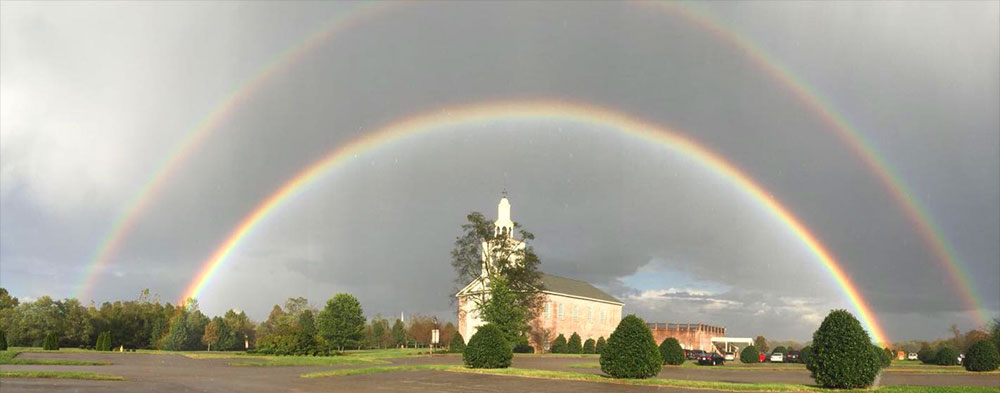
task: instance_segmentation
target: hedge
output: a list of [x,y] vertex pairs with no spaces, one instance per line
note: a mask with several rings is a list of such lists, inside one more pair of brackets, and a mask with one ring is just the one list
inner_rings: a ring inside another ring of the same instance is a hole
[[504,338],[503,332],[496,326],[492,324],[487,324],[479,327],[477,332],[473,335],[463,353],[463,362],[467,367],[474,368],[506,368],[510,366],[513,355],[511,346]]
[[608,340],[600,356],[601,371],[614,378],[648,378],[654,376],[661,370],[663,362],[658,348],[649,329],[643,320],[633,314],[624,317]]
[[937,364],[937,352],[929,347],[925,346],[918,351],[918,359],[924,364]]
[[966,357],[963,361],[964,368],[969,371],[993,371],[1000,367],[1000,355],[995,344],[989,340],[981,340],[972,345],[967,352]]
[[659,351],[664,364],[675,365],[681,365],[685,360],[684,352],[677,339],[672,337],[668,337],[660,344]]
[[868,334],[854,316],[845,310],[832,310],[813,335],[812,352],[807,366],[817,384],[829,388],[847,389],[868,387],[872,385],[882,366],[881,349],[876,352]]

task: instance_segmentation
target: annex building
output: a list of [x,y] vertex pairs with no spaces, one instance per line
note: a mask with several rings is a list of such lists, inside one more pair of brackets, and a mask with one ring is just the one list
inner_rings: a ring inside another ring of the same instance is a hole
[[[597,339],[601,337],[607,339],[617,326],[622,317],[622,302],[603,291],[584,281],[551,275],[543,274],[542,279],[544,302],[536,320],[529,323],[533,329],[543,331],[548,342],[538,343],[535,335],[531,335],[531,344],[538,350],[548,349],[549,343],[561,333],[568,339],[575,331],[584,342],[589,338]],[[484,274],[466,286],[455,295],[458,300],[458,331],[467,341],[484,322],[477,315],[475,303],[470,297],[488,294],[488,282],[483,268]],[[494,230],[498,233],[513,233],[514,227],[510,212],[512,208],[509,201],[505,195],[498,204],[498,212]],[[524,242],[513,238],[515,248],[524,248]],[[483,264],[488,263],[487,257],[483,254]]]

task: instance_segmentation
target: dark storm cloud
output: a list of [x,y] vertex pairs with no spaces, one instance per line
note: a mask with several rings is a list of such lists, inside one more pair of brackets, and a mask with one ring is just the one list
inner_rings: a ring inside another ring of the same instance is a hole
[[[676,127],[741,167],[801,218],[843,263],[895,338],[937,336],[942,318],[972,327],[969,314],[896,201],[825,122],[732,46],[685,20],[635,5],[596,4],[567,7],[538,3],[399,6],[347,30],[260,85],[183,164],[156,197],[100,278],[97,299],[131,298],[145,286],[173,300],[235,224],[286,179],[333,148],[399,118],[445,107],[499,100],[550,98],[603,106]],[[493,122],[395,142],[349,162],[297,196],[261,224],[232,255],[202,297],[201,306],[212,314],[236,306],[259,318],[287,296],[308,296],[316,305],[340,290],[358,294],[368,314],[431,313],[452,320],[452,278],[447,255],[466,213],[475,209],[492,218],[500,189],[509,188],[516,219],[538,236],[535,246],[547,272],[589,280],[627,301],[627,309],[652,319],[723,324],[739,334],[805,338],[828,309],[850,307],[825,270],[791,232],[730,183],[685,158],[600,127],[568,122]],[[173,145],[220,101],[280,53],[346,7],[338,4],[141,5],[67,8],[3,4],[2,103],[2,284],[16,294],[70,296],[78,274],[117,212]],[[949,8],[847,5],[710,4],[705,11],[749,34],[814,85],[850,118],[913,189],[955,245],[982,294],[1000,293],[998,154],[997,21],[974,4]],[[185,24],[143,24],[164,14]],[[894,25],[876,24],[878,15],[893,15]],[[984,296],[985,305],[1000,310],[998,297]],[[935,31],[914,31],[927,22]]]

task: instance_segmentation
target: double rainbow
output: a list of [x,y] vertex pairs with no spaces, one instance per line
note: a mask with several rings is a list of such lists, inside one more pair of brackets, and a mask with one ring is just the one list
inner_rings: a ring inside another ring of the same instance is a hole
[[601,108],[554,101],[525,101],[496,103],[450,108],[408,118],[391,124],[335,148],[324,157],[305,168],[285,183],[242,220],[210,257],[185,292],[182,300],[198,297],[228,258],[259,223],[309,185],[353,158],[402,138],[451,128],[505,120],[553,120],[598,125],[660,145],[697,163],[721,177],[732,182],[788,228],[820,261],[844,292],[876,341],[888,344],[887,336],[855,285],[850,280],[841,265],[797,217],[742,171],[720,156],[710,151],[693,140],[669,129],[642,122],[626,115]]

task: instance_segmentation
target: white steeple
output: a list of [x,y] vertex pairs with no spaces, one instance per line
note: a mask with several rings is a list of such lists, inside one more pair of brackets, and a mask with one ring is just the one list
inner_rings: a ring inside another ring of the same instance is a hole
[[506,234],[513,237],[513,222],[511,219],[511,206],[509,200],[508,200],[506,191],[504,191],[503,195],[498,204],[497,219],[495,222],[495,235]]

